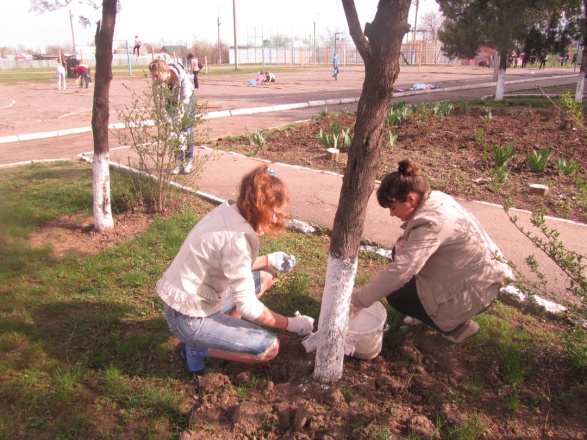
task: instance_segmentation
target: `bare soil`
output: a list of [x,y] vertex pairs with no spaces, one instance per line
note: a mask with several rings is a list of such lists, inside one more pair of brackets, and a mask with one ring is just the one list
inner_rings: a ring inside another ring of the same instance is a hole
[[[284,332],[279,334],[281,345],[279,357],[267,364],[251,366],[209,359],[209,373],[202,377],[186,380],[184,389],[193,396],[185,410],[191,414],[188,430],[180,434],[180,439],[385,439],[390,438],[587,439],[587,378],[584,373],[573,373],[559,348],[553,344],[529,345],[527,354],[536,356],[536,362],[526,368],[524,381],[515,387],[506,382],[504,369],[477,347],[484,340],[479,336],[457,346],[451,345],[435,332],[423,327],[399,327],[385,333],[382,353],[370,362],[345,357],[343,379],[336,384],[320,385],[311,380],[315,355],[306,353],[298,338]],[[383,149],[379,177],[394,170],[398,160],[409,157],[421,163],[432,186],[453,195],[499,203],[499,197],[490,184],[491,147],[515,140],[516,158],[511,161],[509,176],[504,186],[515,206],[533,210],[542,205],[547,214],[583,221],[587,220],[584,206],[573,177],[558,176],[554,159],[564,154],[584,166],[587,155],[587,139],[584,132],[565,125],[561,116],[551,110],[512,109],[492,110],[493,122],[482,121],[484,109],[473,109],[470,113],[458,112],[439,123],[438,118],[415,119],[393,130],[400,133],[395,146]],[[339,162],[328,161],[315,137],[321,128],[326,131],[332,122],[353,128],[354,115],[329,115],[265,134],[267,146],[262,150],[240,138],[226,138],[218,141],[217,147],[278,161],[344,173],[345,154]],[[134,214],[117,217],[116,234],[105,236],[91,233],[91,218],[64,218],[49,225],[33,237],[34,243],[67,243],[67,252],[77,247],[80,255],[95,252],[141,232],[150,222],[149,217]],[[562,333],[567,325],[556,320],[538,319],[513,310],[514,326]],[[532,173],[525,162],[526,152],[548,146],[557,151],[544,172]],[[545,198],[528,194],[528,183],[543,183],[551,188]],[[484,147],[475,134],[481,127],[484,131]],[[100,425],[108,426],[109,415],[100,414]],[[183,367],[170,352],[170,360],[179,371]],[[497,345],[508,341],[492,341]]]
[[[406,158],[414,160],[422,166],[425,177],[433,188],[463,199],[484,201],[501,204],[504,194],[509,198],[510,206],[531,211],[541,210],[548,215],[587,223],[587,195],[579,190],[575,175],[559,175],[556,161],[562,157],[577,164],[581,175],[587,162],[587,130],[571,122],[556,109],[498,108],[491,109],[492,121],[488,121],[486,108],[474,107],[469,110],[456,108],[453,114],[442,119],[426,112],[415,115],[401,125],[388,129],[398,135],[395,145],[382,148],[378,179],[397,169],[397,162]],[[344,174],[347,155],[342,150],[338,161],[328,160],[325,147],[316,139],[320,131],[331,133],[333,125],[354,130],[355,114],[329,114],[318,116],[306,123],[295,124],[265,133],[266,145],[263,149],[251,143],[244,136],[219,139],[215,144],[218,149],[235,151],[265,159]],[[513,141],[515,156],[508,163],[508,176],[499,192],[491,181],[494,164],[493,151],[496,146],[504,146]],[[532,172],[526,158],[534,151],[539,152],[547,147],[554,152],[544,171]],[[529,193],[529,184],[541,184],[550,187],[546,197]]]

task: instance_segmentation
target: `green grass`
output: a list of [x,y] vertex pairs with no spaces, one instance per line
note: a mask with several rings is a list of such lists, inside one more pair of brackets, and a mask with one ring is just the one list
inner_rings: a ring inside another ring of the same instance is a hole
[[[53,83],[56,79],[55,69],[47,67],[43,68],[11,69],[0,70],[0,84],[33,83]],[[261,70],[265,71],[269,70],[277,75],[282,72],[294,72],[302,70],[306,70],[312,66],[297,67],[287,66],[285,67],[264,65],[248,65],[242,66],[237,69],[230,65],[217,66],[210,64],[208,73],[203,72],[200,74],[209,77],[232,75],[245,75],[252,76]],[[132,78],[143,78],[146,71],[148,74],[148,65],[132,65]],[[129,77],[129,73],[128,66],[112,66],[114,78],[120,78]],[[92,70],[92,78],[95,74],[95,66]]]
[[[147,230],[119,246],[92,255],[56,257],[49,245],[37,250],[26,241],[34,230],[48,221],[75,214],[91,215],[91,168],[81,164],[59,162],[50,164],[35,164],[0,170],[0,329],[0,438],[70,439],[79,438],[177,438],[178,433],[186,429],[193,402],[193,382],[188,381],[174,359],[173,346],[154,286],[192,227],[213,206],[197,200],[167,217],[155,217]],[[483,332],[458,348],[478,356],[479,378],[487,365],[497,364],[503,387],[503,404],[513,411],[539,404],[525,399],[520,391],[526,382],[539,380],[537,363],[543,350],[548,350],[571,372],[584,372],[587,342],[584,336],[577,338],[540,329],[539,319],[498,303],[478,318]],[[328,255],[328,238],[324,235],[309,236],[288,232],[275,240],[261,239],[261,253],[286,249],[298,258],[297,270],[279,276],[274,286],[264,297],[264,303],[278,312],[291,314],[296,310],[318,318]],[[463,420],[461,425],[442,428],[448,439],[478,439],[487,427],[481,414]],[[452,402],[468,409],[488,384],[471,375],[463,387],[452,393]],[[364,283],[385,264],[385,260],[361,252],[358,277]],[[395,343],[401,337],[402,317],[388,308],[390,329],[385,335],[385,344]],[[568,388],[552,396],[553,404],[581,399]],[[234,395],[245,397],[260,378],[252,377],[248,383],[234,388]],[[343,395],[352,400],[355,391],[350,385],[340,384]],[[413,329],[417,336],[427,330]],[[457,349],[445,342],[448,351]]]

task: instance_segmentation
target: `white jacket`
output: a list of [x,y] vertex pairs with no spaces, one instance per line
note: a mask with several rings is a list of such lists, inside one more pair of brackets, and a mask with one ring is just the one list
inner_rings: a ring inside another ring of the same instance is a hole
[[220,311],[224,295],[231,295],[238,312],[250,321],[255,321],[262,313],[264,306],[257,298],[251,268],[258,256],[259,245],[258,236],[248,222],[240,215],[234,201],[230,201],[218,206],[196,224],[184,242],[172,263],[157,283],[157,293],[166,304],[177,311],[192,317],[204,317]]

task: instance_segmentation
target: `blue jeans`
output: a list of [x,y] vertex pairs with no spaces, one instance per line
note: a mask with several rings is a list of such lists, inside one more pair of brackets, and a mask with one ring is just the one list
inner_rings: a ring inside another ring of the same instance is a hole
[[187,316],[169,307],[164,307],[165,316],[172,334],[187,345],[201,350],[201,356],[209,356],[206,349],[214,349],[232,352],[247,353],[256,356],[262,355],[274,343],[275,337],[272,333],[246,320],[238,319],[220,312],[211,315],[203,318],[195,318]]
[[[221,312],[202,318],[194,318],[183,314],[169,307],[164,307],[165,316],[171,332],[179,340],[202,356],[209,356],[208,349],[217,349],[232,352],[247,353],[256,356],[260,356],[274,343],[275,337],[272,333],[248,321],[236,318]],[[259,271],[253,271],[253,277],[257,294],[261,288]]]

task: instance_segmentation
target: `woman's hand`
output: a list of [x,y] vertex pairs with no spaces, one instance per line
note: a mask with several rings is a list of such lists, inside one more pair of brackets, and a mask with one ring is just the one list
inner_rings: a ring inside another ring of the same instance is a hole
[[287,273],[291,271],[296,264],[296,260],[295,256],[286,254],[285,252],[275,252],[267,255],[267,259],[268,265],[278,271]]
[[301,336],[306,335],[312,332],[314,323],[314,319],[308,316],[302,315],[296,315],[295,317],[291,317],[287,318],[287,323],[286,330],[297,334]]
[[363,309],[363,308],[355,299],[353,295],[351,298],[349,310],[349,320],[351,320],[355,318]]

